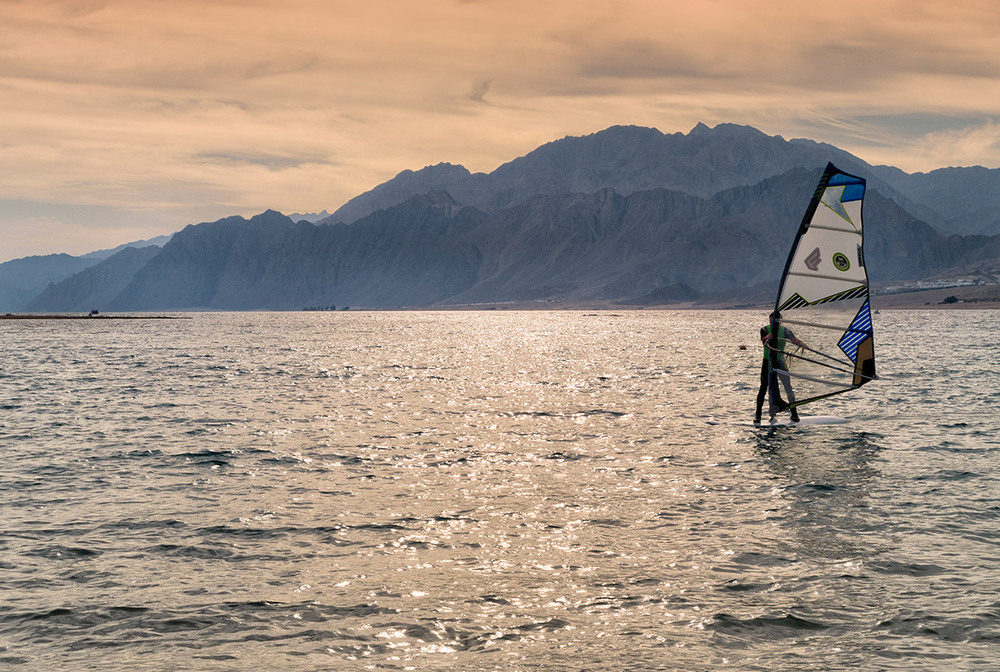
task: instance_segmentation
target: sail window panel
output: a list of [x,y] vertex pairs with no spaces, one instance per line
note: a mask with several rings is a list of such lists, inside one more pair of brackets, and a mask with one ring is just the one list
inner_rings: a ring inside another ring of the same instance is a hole
[[843,190],[828,189],[823,198],[820,206],[817,210],[812,221],[814,225],[858,233],[861,229],[861,215],[862,201],[843,202],[838,198],[829,198],[832,192]]
[[[847,277],[839,278],[832,276],[820,276],[816,274],[795,274],[793,283],[787,283],[783,295],[779,300],[779,308],[786,309],[800,307],[805,304],[812,304],[820,302],[842,301],[853,297],[855,288],[863,287],[863,280],[853,279]],[[789,301],[794,301],[794,305],[788,305]]]
[[842,391],[855,387],[856,365],[849,352],[843,349],[844,330],[842,325],[849,324],[857,313],[864,299],[851,300],[805,307],[785,313],[784,323],[805,347],[800,347],[791,341],[784,344],[786,370],[792,375],[796,399],[802,400],[824,396],[835,390]]

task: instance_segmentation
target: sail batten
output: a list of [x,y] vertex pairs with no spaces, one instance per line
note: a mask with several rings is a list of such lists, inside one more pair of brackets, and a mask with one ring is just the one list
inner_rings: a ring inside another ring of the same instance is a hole
[[830,275],[822,275],[814,273],[805,273],[790,271],[789,275],[812,278],[844,283],[856,284],[856,280],[842,278]]
[[[779,345],[780,354],[772,360],[772,371],[791,385],[785,389],[789,399],[771,401],[778,407],[795,407],[855,389],[876,378],[868,276],[863,251],[863,230],[862,209],[866,186],[864,178],[845,173],[828,163],[797,231],[782,275],[775,304],[775,313],[779,315],[771,329],[783,326],[790,332]],[[772,385],[772,395],[778,395],[778,385]]]
[[814,226],[810,228],[817,229],[821,229],[825,231],[836,231],[842,233],[852,233],[857,236],[861,235],[861,231],[856,231],[853,229],[846,229],[841,226]]
[[841,232],[850,233],[858,235],[862,235],[861,231],[851,228],[828,226],[814,225],[809,228],[816,229],[827,230]]
[[782,324],[786,325],[798,325],[820,329],[826,329],[838,331],[842,330],[842,326],[825,324],[814,322],[789,319],[783,317]]

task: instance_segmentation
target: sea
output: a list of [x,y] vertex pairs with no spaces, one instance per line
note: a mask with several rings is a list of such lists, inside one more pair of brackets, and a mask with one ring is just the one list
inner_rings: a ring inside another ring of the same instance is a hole
[[1000,311],[886,310],[874,316],[879,379],[854,392],[805,407],[801,413],[843,417],[843,424],[754,427],[752,419],[761,356],[758,332],[767,315],[759,311],[486,311],[189,313],[170,319],[3,320],[0,329],[0,668],[12,670],[797,670],[998,670],[1000,653]]

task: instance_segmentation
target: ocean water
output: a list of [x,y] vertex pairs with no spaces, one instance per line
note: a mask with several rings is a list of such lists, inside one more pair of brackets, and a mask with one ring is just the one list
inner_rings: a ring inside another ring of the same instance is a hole
[[841,425],[754,428],[750,423],[759,372],[758,312],[535,312],[197,313],[178,320],[2,321],[0,373],[0,668],[18,670],[992,670],[1000,668],[1000,311],[884,311],[875,317],[880,381],[804,412],[849,418]]

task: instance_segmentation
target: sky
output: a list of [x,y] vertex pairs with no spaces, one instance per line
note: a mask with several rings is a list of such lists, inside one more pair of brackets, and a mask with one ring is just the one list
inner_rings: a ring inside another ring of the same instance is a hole
[[826,4],[793,0],[112,0],[0,0],[0,260],[59,252],[78,254],[181,230],[185,225],[274,209],[287,213],[329,211],[403,171],[449,161],[485,173],[552,140],[598,132],[612,125],[632,124],[685,133],[698,124],[745,123],[771,135],[829,142],[873,164],[893,165],[911,173],[949,166],[1000,166],[1000,10],[994,0],[840,0]]

